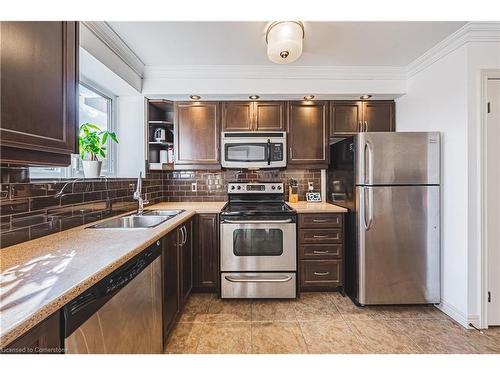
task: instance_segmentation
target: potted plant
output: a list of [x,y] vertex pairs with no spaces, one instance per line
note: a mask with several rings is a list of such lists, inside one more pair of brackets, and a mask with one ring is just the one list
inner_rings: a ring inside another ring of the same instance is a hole
[[106,143],[109,138],[118,144],[118,141],[115,133],[101,130],[97,125],[89,123],[85,123],[80,126],[79,143],[79,150],[82,161],[85,178],[96,178],[100,176],[101,172],[102,162],[99,158],[106,158]]

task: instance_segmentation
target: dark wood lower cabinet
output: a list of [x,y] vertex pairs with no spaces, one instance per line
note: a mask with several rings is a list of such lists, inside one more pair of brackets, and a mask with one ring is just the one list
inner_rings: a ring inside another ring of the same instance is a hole
[[165,236],[162,240],[162,286],[163,304],[162,308],[163,314],[163,337],[165,343],[174,325],[180,310],[179,275],[179,269],[178,232],[177,228]]
[[326,213],[324,214],[299,214],[298,221],[299,277],[299,291],[327,291],[336,290],[343,287],[343,214],[337,213]]
[[193,221],[192,219],[178,228],[180,241],[179,245],[180,275],[180,294],[181,306],[184,306],[192,290],[193,284]]
[[61,319],[60,312],[58,311],[37,325],[22,336],[0,351],[6,354],[60,354],[64,353],[61,331]]
[[195,220],[195,229],[194,264],[194,280],[193,291],[200,292],[209,292],[213,293],[218,292],[219,266],[219,220],[217,214],[198,214]]

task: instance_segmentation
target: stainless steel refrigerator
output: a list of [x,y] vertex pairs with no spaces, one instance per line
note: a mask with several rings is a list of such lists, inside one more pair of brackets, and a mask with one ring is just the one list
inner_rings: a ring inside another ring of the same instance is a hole
[[345,292],[359,305],[396,304],[427,304],[440,302],[440,137],[437,132],[379,133],[362,133],[331,145],[327,187],[328,201],[349,209],[346,219],[345,274]]

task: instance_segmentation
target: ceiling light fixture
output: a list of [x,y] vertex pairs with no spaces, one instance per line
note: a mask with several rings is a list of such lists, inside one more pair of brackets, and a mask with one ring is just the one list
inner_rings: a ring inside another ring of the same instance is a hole
[[290,63],[298,59],[302,55],[303,40],[305,35],[303,23],[296,21],[277,21],[272,23],[271,23],[266,32],[267,54],[269,59],[273,62],[279,64],[285,64]]
[[250,94],[249,99],[254,100],[256,100],[260,98],[260,96],[258,95],[251,95]]
[[313,100],[315,97],[314,95],[306,95],[305,97],[304,95],[304,100],[309,101]]
[[361,95],[360,98],[362,100],[370,99],[372,96],[373,95],[366,94],[365,95]]
[[190,99],[195,100],[197,100],[201,99],[201,96],[197,95],[190,95]]

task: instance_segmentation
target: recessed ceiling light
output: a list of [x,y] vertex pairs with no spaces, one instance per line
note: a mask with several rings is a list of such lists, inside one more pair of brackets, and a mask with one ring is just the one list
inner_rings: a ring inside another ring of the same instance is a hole
[[304,100],[309,101],[314,99],[316,97],[313,95],[306,95],[305,97],[304,95]]
[[260,98],[260,96],[258,95],[251,95],[250,94],[249,99],[254,100],[256,100]]
[[372,96],[373,95],[366,94],[365,95],[361,95],[360,98],[362,100],[370,99]]
[[190,99],[195,100],[197,100],[201,99],[201,96],[197,95],[190,95]]

